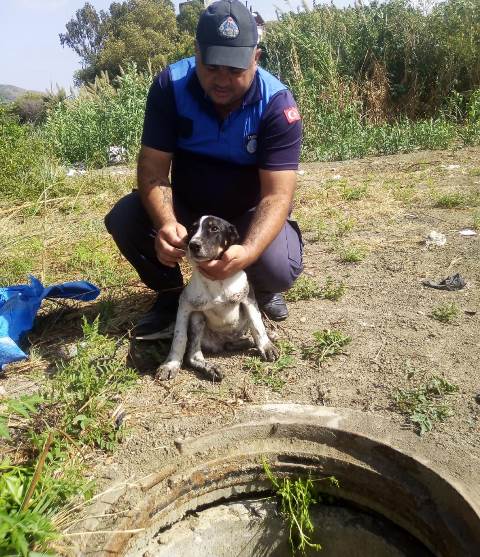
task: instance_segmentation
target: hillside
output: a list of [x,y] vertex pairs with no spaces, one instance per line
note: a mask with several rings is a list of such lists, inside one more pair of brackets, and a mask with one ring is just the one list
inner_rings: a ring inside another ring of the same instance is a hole
[[0,102],[11,102],[16,100],[20,96],[29,91],[28,90],[12,85],[4,84],[0,84]]

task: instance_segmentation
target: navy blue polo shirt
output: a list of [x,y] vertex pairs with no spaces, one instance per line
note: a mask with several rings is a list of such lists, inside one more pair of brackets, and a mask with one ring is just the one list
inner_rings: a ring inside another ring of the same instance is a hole
[[169,66],[157,76],[148,94],[142,140],[143,145],[173,154],[171,181],[174,196],[195,214],[214,214],[227,219],[236,217],[256,206],[259,200],[260,190],[259,169],[276,170],[294,170],[298,168],[302,129],[300,118],[296,104],[290,91],[278,80],[262,68],[258,68],[251,85],[244,98],[241,106],[222,121],[216,112],[213,104],[203,91],[196,75],[194,58],[187,58]]

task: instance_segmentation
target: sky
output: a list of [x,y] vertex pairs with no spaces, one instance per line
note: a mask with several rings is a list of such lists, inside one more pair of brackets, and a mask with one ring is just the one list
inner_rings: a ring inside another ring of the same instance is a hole
[[[68,90],[73,83],[73,73],[81,67],[79,58],[70,48],[61,46],[58,35],[65,32],[65,24],[74,16],[76,11],[84,6],[86,0],[0,0],[0,84],[14,85],[25,89],[38,91],[55,90],[57,85]],[[289,4],[282,0],[271,2],[267,0],[248,0],[254,10],[258,11],[265,20],[275,19],[275,5],[284,11],[288,11],[288,4],[295,8],[300,4],[300,0],[291,0]],[[97,10],[108,10],[112,0],[89,0]],[[349,0],[334,0],[338,8],[349,4]],[[178,12],[178,0],[174,2]],[[312,0],[307,0],[307,4],[311,6]]]

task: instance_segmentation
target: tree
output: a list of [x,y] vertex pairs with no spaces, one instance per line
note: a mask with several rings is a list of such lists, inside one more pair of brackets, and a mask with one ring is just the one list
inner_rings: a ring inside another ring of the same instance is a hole
[[180,30],[187,33],[193,37],[195,36],[197,24],[200,16],[204,9],[204,5],[202,0],[192,0],[185,4],[177,17],[177,23]]
[[83,68],[74,74],[78,84],[92,81],[103,71],[107,72],[111,79],[120,74],[120,67],[125,67],[134,61],[140,71],[150,68],[156,72],[172,61],[192,51],[193,39],[185,32],[178,29],[173,4],[170,0],[127,0],[110,4],[109,12],[101,11],[97,13],[94,7],[87,2],[66,25],[67,33],[59,35],[61,43],[73,49],[82,59]]

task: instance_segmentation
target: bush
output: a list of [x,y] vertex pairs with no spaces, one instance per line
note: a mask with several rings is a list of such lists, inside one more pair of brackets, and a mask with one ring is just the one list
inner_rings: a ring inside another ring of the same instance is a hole
[[9,108],[0,106],[0,194],[3,201],[13,200],[24,201],[37,199],[46,187],[55,189],[60,180],[52,169],[57,164],[46,142],[31,125],[21,125],[18,118]]
[[52,145],[57,155],[64,161],[68,163],[84,162],[91,166],[102,166],[108,162],[108,147],[113,145],[122,146],[127,150],[130,159],[135,158],[140,143],[146,98],[152,79],[149,73],[138,73],[134,64],[130,66],[111,83],[106,74],[95,80],[94,84],[83,86],[76,98],[67,99],[60,103],[49,113],[44,130],[45,137]]

